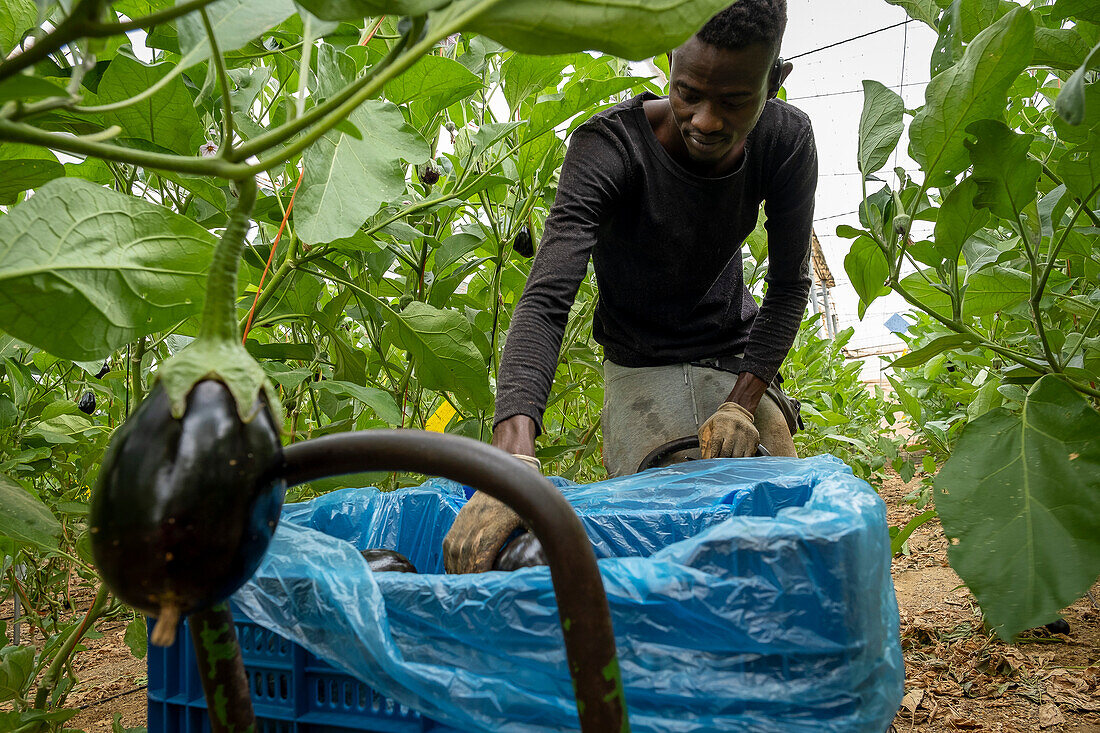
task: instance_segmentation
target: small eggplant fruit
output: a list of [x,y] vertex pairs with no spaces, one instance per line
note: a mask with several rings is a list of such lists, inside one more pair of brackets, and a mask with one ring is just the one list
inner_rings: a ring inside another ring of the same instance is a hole
[[548,564],[542,545],[532,532],[528,531],[515,538],[501,550],[494,562],[493,570],[512,571],[527,567],[541,566]]
[[115,434],[104,457],[90,509],[90,535],[94,561],[106,584],[122,601],[158,619],[152,638],[154,645],[171,644],[179,617],[222,601],[240,587],[257,569],[277,525],[287,483],[279,474],[282,463],[282,445],[263,392],[254,404],[250,419],[242,420],[234,398],[224,383],[209,379],[196,383],[186,397],[186,409],[181,419],[172,415],[168,393],[159,382],[132,417]]
[[97,374],[95,375],[97,379],[101,379],[110,372],[110,365],[108,361],[105,361]]
[[421,182],[428,186],[433,186],[438,182],[441,176],[439,170],[434,167],[430,162],[419,169],[418,174]]
[[362,557],[368,562],[372,572],[397,572],[414,573],[418,572],[411,562],[403,555],[395,551],[384,549],[366,549],[361,552]]
[[524,226],[517,234],[513,242],[512,247],[515,252],[523,257],[528,258],[532,257],[534,253],[532,234],[530,226]]
[[89,415],[93,414],[96,408],[96,401],[94,393],[91,391],[86,391],[82,396],[78,402],[78,409],[85,414]]

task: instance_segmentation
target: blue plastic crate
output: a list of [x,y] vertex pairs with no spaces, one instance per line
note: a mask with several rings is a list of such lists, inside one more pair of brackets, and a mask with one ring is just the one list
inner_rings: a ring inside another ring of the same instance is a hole
[[[348,731],[375,733],[458,733],[453,729],[439,724],[396,702],[283,637],[252,622],[235,611],[236,627],[251,692],[259,733],[341,733]],[[211,729],[188,626],[186,620],[180,627],[175,644],[167,649],[149,645],[148,661],[148,730],[152,733],[210,733]]]

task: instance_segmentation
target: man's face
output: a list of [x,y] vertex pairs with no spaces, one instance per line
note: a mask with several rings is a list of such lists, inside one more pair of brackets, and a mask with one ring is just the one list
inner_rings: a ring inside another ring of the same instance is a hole
[[756,44],[737,50],[721,49],[693,37],[672,54],[669,100],[674,118],[691,161],[706,167],[717,167],[733,156],[739,156],[745,140],[759,119],[768,96],[770,73],[775,60],[774,52],[767,44]]

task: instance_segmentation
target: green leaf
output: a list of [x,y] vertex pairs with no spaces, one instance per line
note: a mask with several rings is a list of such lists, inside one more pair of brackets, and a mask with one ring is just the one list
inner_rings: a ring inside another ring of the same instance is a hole
[[396,345],[406,351],[415,366],[417,376],[423,388],[454,393],[458,397],[483,408],[491,403],[487,368],[484,359],[474,345],[469,321],[457,311],[439,309],[415,300],[400,312],[385,307],[383,314],[388,323],[387,329]]
[[124,634],[124,641],[131,651],[132,654],[135,659],[145,659],[147,652],[147,628],[145,618],[138,616],[129,623]]
[[905,107],[901,96],[877,81],[863,80],[864,104],[859,126],[859,145],[857,165],[865,178],[882,168],[899,142],[904,127],[903,116]]
[[969,420],[973,421],[985,414],[992,409],[1001,405],[1003,398],[999,390],[999,381],[995,378],[991,378],[982,384],[973,400],[967,407],[967,415]]
[[975,206],[988,209],[997,217],[1014,222],[1027,205],[1037,198],[1036,185],[1042,169],[1040,162],[1027,158],[1032,136],[1015,134],[1001,122],[992,120],[982,120],[967,126],[967,132],[976,136],[976,140],[967,140],[963,143],[968,148],[973,166],[972,180],[977,184],[978,192],[973,201]]
[[1055,109],[1062,118],[1071,125],[1079,125],[1086,117],[1086,87],[1085,78],[1100,51],[1100,42],[1090,52],[1088,56],[1078,69],[1077,68],[1063,86],[1055,102]]
[[0,536],[9,537],[18,543],[32,546],[45,551],[56,550],[61,533],[61,526],[47,507],[25,489],[4,474],[0,474]]
[[947,195],[938,211],[934,233],[935,250],[952,265],[957,264],[965,242],[976,232],[984,227],[989,218],[989,211],[975,206],[975,198],[979,193],[978,184],[968,176]]
[[303,181],[297,196],[294,212],[297,234],[306,243],[326,243],[353,235],[365,221],[377,211],[381,205],[405,192],[405,169],[402,162],[423,163],[430,155],[428,144],[405,121],[399,108],[388,102],[368,100],[352,113],[350,120],[362,134],[361,140],[334,129],[305,151]]
[[[195,155],[203,139],[204,129],[196,111],[195,105],[182,79],[177,77],[145,101],[101,115],[104,126],[117,125],[122,128],[121,137],[147,141],[181,155]],[[175,64],[163,63],[149,66],[124,53],[120,53],[111,62],[104,73],[96,92],[96,104],[107,104],[126,100],[146,90],[175,69]]]
[[[1030,295],[1031,281],[1026,273],[1000,266],[995,266],[968,276],[962,313],[966,318],[995,314],[1027,299]],[[948,318],[952,316],[950,300],[947,294],[929,285],[919,273],[913,273],[902,280],[902,285],[927,307]],[[961,283],[965,271],[960,267],[959,275]],[[934,278],[936,272],[928,270],[927,275]]]
[[910,154],[921,166],[929,180],[940,181],[965,169],[969,162],[963,144],[965,127],[977,119],[1000,118],[1003,112],[1007,90],[1026,67],[1032,55],[1034,24],[1029,11],[1017,7],[974,38],[957,64],[933,78],[926,90],[926,104],[915,117],[910,127]]
[[1053,28],[1035,27],[1035,47],[1032,62],[1032,66],[1048,66],[1056,69],[1073,71],[1079,67],[1089,55],[1089,45],[1076,28]]
[[[730,0],[665,0],[661,2],[610,0],[501,0],[477,16],[468,24],[467,29],[484,35],[514,50],[531,54],[550,54],[592,50],[601,51],[632,60],[642,60],[676,47],[696,32],[716,13],[728,6]],[[456,14],[470,7],[472,2],[456,2],[446,10]]]
[[[297,12],[292,0],[218,0],[205,7],[219,48],[222,53],[237,50],[266,31],[278,25]],[[192,12],[176,21],[182,58],[179,63],[187,69],[207,59],[211,51],[204,25],[199,12]],[[177,0],[178,5],[184,0]]]
[[1100,571],[1100,492],[1096,492],[1096,478],[1100,473],[1100,415],[1074,390],[1049,374],[1031,388],[1020,416],[998,407],[964,427],[954,452],[935,479],[936,503],[946,534],[952,541],[948,548],[950,563],[974,593],[990,626],[1007,642],[1022,630],[1047,623],[1089,589]]
[[890,4],[903,8],[910,17],[926,24],[934,30],[937,29],[938,18],[941,11],[935,0],[886,0]]
[[1100,132],[1100,127],[1090,131],[1087,141],[1070,149],[1063,154],[1056,167],[1057,172],[1062,178],[1068,190],[1082,200],[1091,201],[1097,194],[1096,190],[1100,183]]
[[49,150],[33,145],[8,142],[1,142],[0,147],[0,162],[3,166],[3,174],[0,178],[0,205],[11,205],[16,203],[20,194],[29,189],[37,188],[51,180],[65,175],[65,168]]
[[853,242],[849,252],[844,261],[844,267],[860,299],[861,315],[870,304],[880,296],[888,294],[891,290],[884,284],[889,276],[889,266],[885,256],[874,240],[867,236],[862,235]]
[[59,96],[67,96],[67,90],[63,87],[43,78],[18,74],[0,82],[0,104],[13,100],[20,100],[25,103],[48,97]]
[[25,689],[33,682],[35,651],[32,646],[4,646],[0,651],[0,702],[16,699],[21,699]]
[[895,533],[894,532],[895,528],[891,527],[891,551],[892,555],[896,555],[902,551],[904,545],[915,530],[937,516],[935,510],[928,510],[914,517]]
[[926,345],[902,356],[891,362],[891,368],[900,369],[907,369],[920,366],[933,357],[946,351],[974,345],[974,340],[971,336],[964,334],[950,334],[938,338]]
[[52,181],[0,219],[0,322],[9,334],[56,355],[70,360],[96,360],[143,335],[164,330],[200,310],[203,301],[206,273],[214,247],[214,236],[196,224],[164,208],[136,198],[104,189],[81,179],[65,178]]
[[433,272],[438,275],[442,274],[446,269],[477,248],[482,242],[481,238],[469,233],[458,233],[446,239],[435,253],[434,260]]
[[385,96],[395,104],[401,105],[414,100],[424,105],[429,117],[478,91],[481,87],[481,80],[464,66],[456,61],[442,56],[429,55],[421,58],[410,68],[385,86]]
[[335,395],[352,398],[369,407],[384,421],[392,425],[400,426],[402,422],[401,412],[390,393],[378,388],[363,386],[349,382],[333,380],[324,380],[314,384],[313,387],[330,392]]
[[39,11],[35,0],[4,0],[0,5],[0,58],[7,57],[9,53],[15,49],[26,33],[38,25]]
[[501,65],[501,76],[504,87],[503,92],[510,109],[514,111],[519,109],[521,102],[533,94],[550,86],[556,87],[561,80],[565,69],[577,60],[576,55],[534,56],[517,53],[512,55]]
[[1065,19],[1072,18],[1081,21],[1088,21],[1093,23],[1100,24],[1100,7],[1092,0],[1058,0],[1054,6],[1053,17],[1057,19]]

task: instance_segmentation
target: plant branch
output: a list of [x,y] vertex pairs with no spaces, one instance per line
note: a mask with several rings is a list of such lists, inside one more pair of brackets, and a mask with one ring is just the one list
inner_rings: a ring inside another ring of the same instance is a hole
[[227,162],[219,158],[201,158],[143,151],[99,142],[93,139],[61,133],[47,132],[27,124],[0,119],[0,139],[27,143],[51,149],[145,168],[229,179],[233,180],[247,177],[254,166]]
[[41,710],[47,709],[50,695],[56,687],[64,668],[76,646],[87,632],[89,627],[101,616],[109,596],[106,584],[101,584],[92,603],[79,626],[72,632],[54,658],[46,672],[43,680],[37,688],[34,703],[34,709]]
[[188,1],[129,21],[121,22],[103,23],[95,21],[84,24],[83,35],[90,37],[103,37],[116,35],[139,29],[152,27],[175,19],[211,4],[216,0],[188,0]]
[[8,78],[28,67],[46,58],[51,54],[86,34],[85,29],[93,19],[99,8],[99,0],[78,0],[70,15],[66,16],[55,28],[19,54],[5,59],[0,65],[0,81]]
[[[1045,356],[1052,370],[1056,373],[1062,372],[1062,367],[1051,349],[1039,305],[1045,285],[1045,278],[1040,286],[1039,266],[1037,255],[1028,240],[1028,233],[1019,211],[1015,211],[1016,223],[1025,253],[1030,265],[1029,272],[1031,283],[1031,294],[1029,300],[1029,304],[1037,333]],[[1047,264],[1048,272],[1055,259],[1051,258]]]

